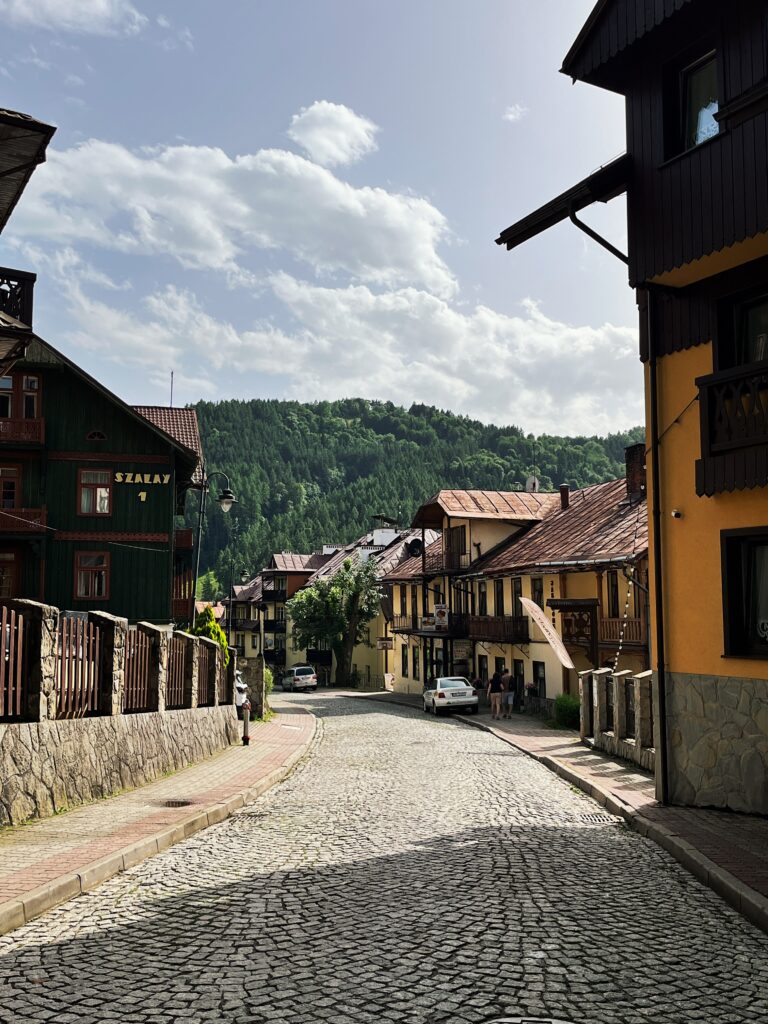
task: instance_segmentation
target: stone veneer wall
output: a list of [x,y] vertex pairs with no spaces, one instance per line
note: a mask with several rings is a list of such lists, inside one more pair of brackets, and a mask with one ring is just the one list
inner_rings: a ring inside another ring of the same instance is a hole
[[735,677],[715,677],[669,672],[667,676],[667,707],[669,750],[669,782],[671,803],[730,809],[735,811],[768,814],[768,681]]
[[155,780],[164,774],[208,757],[235,742],[238,736],[238,722],[234,705],[228,704],[206,708],[0,725],[0,824],[19,824],[34,817],[42,817]]

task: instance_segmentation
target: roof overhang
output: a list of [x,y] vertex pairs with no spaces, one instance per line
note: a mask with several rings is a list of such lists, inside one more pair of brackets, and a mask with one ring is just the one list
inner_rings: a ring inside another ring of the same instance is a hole
[[46,149],[56,129],[32,118],[26,114],[0,109],[0,233],[5,226],[34,169],[46,159]]
[[501,232],[495,243],[505,245],[509,251],[596,202],[607,202],[628,190],[631,167],[631,159],[627,153],[602,167],[565,192]]
[[28,346],[33,337],[31,328],[7,314],[0,311],[0,376],[7,376],[11,371],[16,361],[24,357]]

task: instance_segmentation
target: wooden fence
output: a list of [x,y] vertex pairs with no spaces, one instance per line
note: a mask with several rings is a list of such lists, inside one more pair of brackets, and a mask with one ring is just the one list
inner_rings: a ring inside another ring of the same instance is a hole
[[24,630],[24,617],[4,606],[0,618],[0,720],[5,721],[22,719],[25,713],[23,693],[27,672],[26,644]]
[[166,697],[166,707],[171,710],[184,707],[184,695],[186,668],[187,644],[182,637],[173,636],[170,641],[169,650]]
[[207,645],[201,642],[198,649],[198,706],[209,706],[214,704],[214,690],[211,684],[211,652]]
[[101,631],[98,626],[78,618],[61,618],[58,637],[58,655],[56,661],[56,674],[57,718],[73,718],[98,713],[101,676]]
[[152,653],[152,640],[150,636],[137,630],[129,630],[126,637],[125,656],[125,669],[122,711],[127,712],[140,712],[150,710],[150,677]]

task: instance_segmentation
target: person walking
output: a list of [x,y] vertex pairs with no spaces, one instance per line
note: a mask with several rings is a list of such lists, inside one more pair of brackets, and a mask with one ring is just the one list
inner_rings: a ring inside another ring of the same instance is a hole
[[504,667],[501,674],[501,679],[503,690],[502,700],[503,704],[503,718],[507,719],[511,718],[515,694],[514,689],[514,681],[508,668]]
[[500,719],[501,705],[503,693],[503,686],[501,678],[501,672],[495,671],[488,684],[487,690],[487,694],[491,707],[492,719]]

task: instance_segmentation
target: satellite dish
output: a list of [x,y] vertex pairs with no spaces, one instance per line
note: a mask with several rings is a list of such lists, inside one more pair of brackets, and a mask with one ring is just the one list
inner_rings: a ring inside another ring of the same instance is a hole
[[417,557],[421,555],[423,551],[423,545],[421,539],[416,538],[407,543],[406,547],[411,557]]
[[539,479],[535,475],[527,476],[526,483],[526,491],[531,492],[539,492],[540,488],[540,483]]

